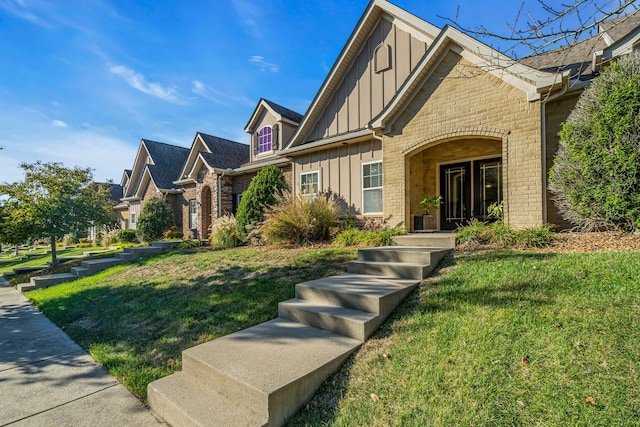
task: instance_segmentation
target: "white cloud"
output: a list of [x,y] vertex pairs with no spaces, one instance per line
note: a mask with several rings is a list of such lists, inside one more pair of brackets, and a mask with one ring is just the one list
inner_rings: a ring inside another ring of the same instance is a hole
[[260,22],[261,11],[259,7],[253,3],[247,0],[232,0],[233,7],[241,22],[248,30],[251,35],[259,39],[262,35],[258,22]]
[[251,62],[257,65],[258,67],[261,71],[266,71],[277,72],[280,70],[279,69],[278,65],[271,63],[266,61],[264,57],[256,55],[254,55],[248,60]]
[[175,88],[162,86],[161,84],[152,82],[148,83],[143,75],[129,68],[122,65],[114,65],[109,68],[110,72],[126,81],[129,85],[139,91],[166,101],[174,103],[180,104],[183,103],[175,89]]
[[255,102],[245,96],[224,93],[198,80],[193,80],[192,92],[204,98],[222,105],[241,104],[250,107],[254,106]]
[[57,120],[52,120],[51,125],[55,127],[59,127],[64,128],[68,127],[67,123],[63,122],[65,121]]
[[[45,20],[42,19],[30,10],[25,2],[20,0],[0,0],[0,10],[2,10],[9,14],[32,23],[44,27],[49,27],[49,23]],[[42,6],[39,2],[37,6]]]

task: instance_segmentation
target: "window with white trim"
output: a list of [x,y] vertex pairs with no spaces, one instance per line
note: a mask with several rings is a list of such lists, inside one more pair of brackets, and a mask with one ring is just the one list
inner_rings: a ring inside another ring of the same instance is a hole
[[362,163],[362,167],[363,214],[379,214],[383,213],[383,171],[382,162]]
[[318,170],[313,172],[300,173],[300,188],[302,196],[313,196],[318,194],[319,186],[319,174]]
[[192,229],[196,229],[198,220],[197,202],[195,199],[191,199],[190,201],[189,199],[189,228]]
[[272,126],[264,126],[259,130],[258,135],[258,153],[260,154],[270,152],[272,151]]

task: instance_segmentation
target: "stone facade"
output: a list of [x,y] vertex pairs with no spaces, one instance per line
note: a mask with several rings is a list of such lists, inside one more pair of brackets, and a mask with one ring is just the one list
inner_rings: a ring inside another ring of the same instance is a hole
[[[490,151],[499,144],[503,165],[505,220],[516,227],[523,227],[542,223],[541,125],[540,102],[528,102],[526,93],[488,73],[482,71],[453,52],[449,52],[418,91],[410,104],[394,123],[390,133],[383,135],[384,187],[384,212],[390,223],[407,225],[410,220],[410,207],[414,201],[408,187],[411,182],[410,158],[419,152],[445,142],[451,147],[456,147],[456,141],[486,141]],[[470,155],[462,151],[458,154],[464,159]]]

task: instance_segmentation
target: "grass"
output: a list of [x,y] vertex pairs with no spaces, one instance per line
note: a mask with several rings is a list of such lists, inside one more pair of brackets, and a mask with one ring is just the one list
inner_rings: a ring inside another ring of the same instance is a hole
[[640,262],[640,253],[540,254],[509,251],[499,251],[450,259],[440,277],[422,286],[364,346],[320,391],[308,406],[292,420],[291,425],[381,426],[394,425],[438,426],[465,425],[631,426],[640,424],[640,280],[637,273]]
[[52,320],[84,348],[113,375],[141,399],[145,401],[147,383],[181,369],[181,353],[184,349],[275,318],[278,302],[294,297],[295,283],[345,271],[346,262],[356,256],[354,249],[281,249],[259,250],[252,247],[225,251],[175,251],[121,265],[79,280],[27,293],[28,298]]
[[[51,254],[45,254],[43,250],[36,252],[27,252],[23,253],[18,257],[9,258],[0,262],[0,274],[11,271],[15,268],[22,267],[45,265],[51,261]],[[57,257],[60,258],[72,256],[79,256],[86,252],[92,251],[102,250],[106,248],[98,247],[93,247],[89,248],[78,248],[63,250],[64,249],[57,250]],[[24,259],[24,254],[34,254],[34,255]],[[116,250],[108,253],[117,252]]]
[[[460,256],[446,260],[438,276],[424,282],[347,364],[323,385],[314,399],[291,421],[290,425],[446,426],[451,425],[640,426],[640,278],[637,273],[640,262],[640,252],[607,252],[580,254],[547,254],[504,250]],[[27,294],[33,302],[141,399],[145,400],[147,383],[180,369],[180,354],[183,349],[274,318],[278,302],[292,297],[294,283],[344,271],[345,262],[356,255],[353,249],[270,249],[244,248],[217,252],[179,251],[113,268],[92,277]]]

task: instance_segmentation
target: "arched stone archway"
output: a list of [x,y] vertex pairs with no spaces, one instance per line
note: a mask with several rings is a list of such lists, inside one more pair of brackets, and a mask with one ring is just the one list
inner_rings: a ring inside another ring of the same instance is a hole
[[209,237],[212,220],[212,192],[210,186],[204,186],[201,193],[201,222],[200,220],[201,227],[200,234],[205,240]]

